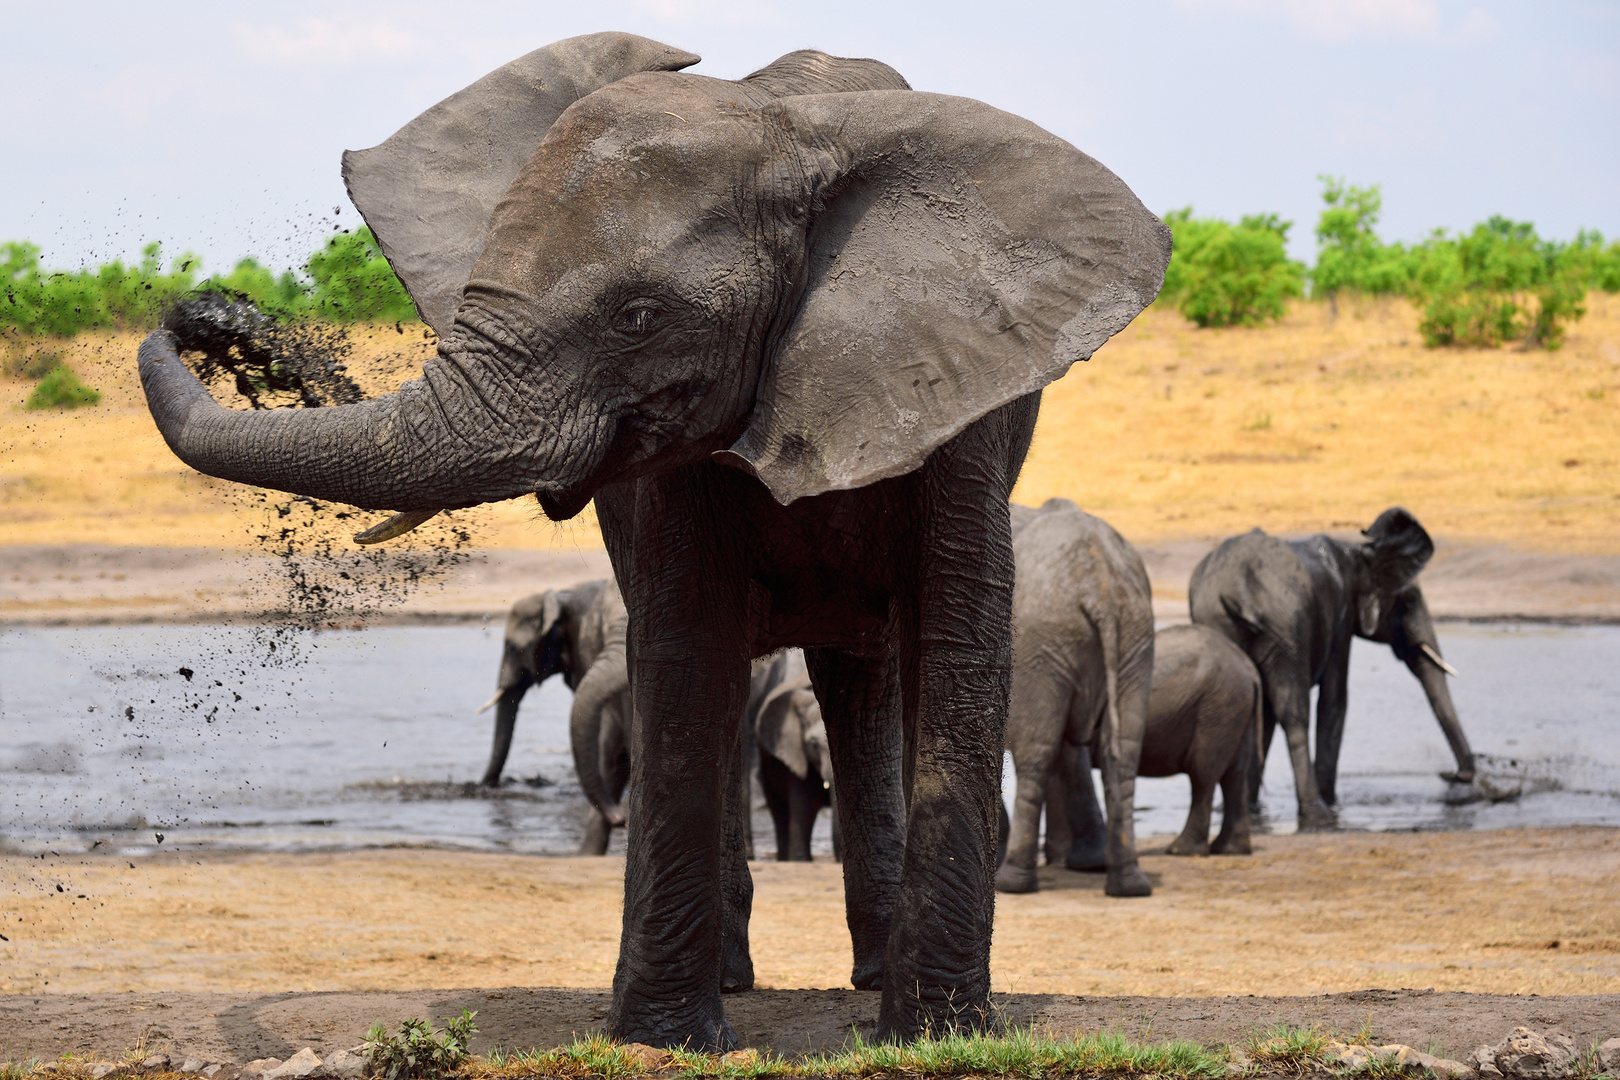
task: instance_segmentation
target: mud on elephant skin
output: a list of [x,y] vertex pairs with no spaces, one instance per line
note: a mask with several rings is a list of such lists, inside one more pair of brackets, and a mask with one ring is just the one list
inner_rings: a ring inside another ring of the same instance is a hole
[[791,644],[805,647],[834,758],[856,985],[882,986],[879,1037],[904,1037],[988,1016],[997,788],[1011,670],[1012,555],[1007,500],[1032,436],[1041,388],[1090,355],[1157,296],[1171,247],[1165,227],[1108,169],[1033,124],[969,99],[915,92],[887,65],[801,51],[736,82],[679,72],[698,58],[644,39],[612,34],[573,39],[530,53],[432,108],[376,149],[345,157],[348,188],[419,308],[442,336],[420,379],[373,401],[328,408],[251,412],[221,409],[181,362],[174,334],[159,330],[141,346],[141,374],[151,412],[169,446],[192,467],[225,479],[416,516],[534,493],[549,518],[570,519],[593,499],[629,615],[626,654],[634,702],[623,932],[607,1032],[626,1041],[710,1049],[734,1042],[722,1005],[723,941],[744,944],[752,886],[737,835],[750,659]]
[[[1057,792],[1072,789],[1090,798],[1090,765],[1081,763],[1074,750],[1084,746],[1102,769],[1108,810],[1103,851],[1072,849],[1065,861],[1075,870],[1105,864],[1109,896],[1147,896],[1152,887],[1138,864],[1134,833],[1134,787],[1146,724],[1154,645],[1151,586],[1139,553],[1109,525],[1065,499],[1051,499],[1040,508],[1012,507],[1017,583],[1014,592],[1014,672],[1006,741],[1018,777],[1005,858],[995,878],[1001,892],[1036,891],[1037,836],[1043,804],[1048,806],[1049,821],[1063,817]],[[1089,831],[1075,840],[1094,839]]]
[[[1465,782],[1473,780],[1474,759],[1445,682],[1446,669],[1426,603],[1415,580],[1434,552],[1433,542],[1416,518],[1402,507],[1385,510],[1355,543],[1324,535],[1288,542],[1256,530],[1224,541],[1197,565],[1188,588],[1192,621],[1225,635],[1253,660],[1265,687],[1265,726],[1260,757],[1266,757],[1276,725],[1283,726],[1295,782],[1300,829],[1331,828],[1335,822],[1337,766],[1347,705],[1350,648],[1355,636],[1388,643],[1421,681],[1458,765],[1455,773],[1442,775]],[[1309,749],[1310,691],[1317,686],[1315,765]]]

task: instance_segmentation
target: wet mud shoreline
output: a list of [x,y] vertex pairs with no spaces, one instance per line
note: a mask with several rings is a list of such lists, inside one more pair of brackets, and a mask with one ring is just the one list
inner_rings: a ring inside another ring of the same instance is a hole
[[[0,1022],[8,1034],[0,1040],[43,1057],[65,1053],[117,1057],[126,1046],[244,1062],[262,1058],[288,1058],[307,1045],[322,1057],[355,1046],[374,1021],[395,1028],[403,1018],[476,1012],[480,1028],[472,1051],[556,1046],[599,1029],[611,999],[608,990],[506,987],[437,990],[259,994],[55,995],[39,999],[0,998]],[[1443,993],[1421,990],[1366,990],[1305,997],[1230,996],[1205,999],[1021,994],[995,995],[1001,1018],[1009,1027],[1033,1026],[1056,1038],[1111,1029],[1146,1042],[1186,1039],[1208,1045],[1238,1042],[1278,1024],[1352,1034],[1368,1028],[1374,1041],[1436,1047],[1461,1059],[1475,1046],[1496,1042],[1515,1025],[1560,1026],[1583,1048],[1608,1037],[1620,1016],[1620,994],[1555,997]],[[728,996],[726,1012],[741,1045],[788,1054],[836,1050],[856,1031],[868,1036],[874,1030],[880,994],[847,990],[776,990]],[[16,1059],[16,1050],[0,1050],[0,1058]]]

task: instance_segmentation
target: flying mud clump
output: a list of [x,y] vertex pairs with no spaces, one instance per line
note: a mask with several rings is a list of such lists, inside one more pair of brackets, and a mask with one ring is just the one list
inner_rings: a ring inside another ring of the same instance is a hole
[[[467,523],[446,512],[429,528],[418,530],[404,543],[388,548],[356,548],[350,538],[367,515],[356,508],[260,490],[242,489],[255,522],[249,533],[259,546],[276,557],[279,571],[264,591],[276,598],[261,611],[266,659],[276,667],[299,659],[298,631],[357,626],[368,617],[397,606],[468,559],[472,536]],[[229,381],[252,408],[315,408],[357,403],[367,396],[346,370],[354,348],[345,329],[331,324],[283,321],[242,297],[212,290],[196,293],[174,304],[166,313],[162,325],[176,336],[180,355],[201,381],[226,394],[221,384]]]

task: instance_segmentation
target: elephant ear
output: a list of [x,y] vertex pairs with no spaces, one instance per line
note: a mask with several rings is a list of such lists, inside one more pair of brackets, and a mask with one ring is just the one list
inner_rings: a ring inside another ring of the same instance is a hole
[[782,762],[801,780],[807,777],[809,765],[805,750],[805,732],[800,711],[794,707],[795,692],[809,689],[808,677],[784,682],[773,689],[766,697],[759,710],[756,731],[758,746]]
[[786,97],[765,107],[809,164],[820,190],[810,213],[808,281],[803,301],[764,374],[749,425],[722,460],[752,469],[781,503],[831,490],[854,488],[916,469],[934,449],[990,411],[1046,385],[1091,354],[1157,296],[1170,253],[1170,232],[1109,169],[1032,123],[968,99],[903,90]]
[[349,194],[425,321],[441,334],[448,330],[465,283],[486,240],[490,218],[498,201],[556,119],[570,104],[606,85],[638,72],[679,70],[699,62],[700,57],[636,35],[608,32],[567,39],[534,51],[499,68],[424,112],[375,148],[343,153],[343,175]]

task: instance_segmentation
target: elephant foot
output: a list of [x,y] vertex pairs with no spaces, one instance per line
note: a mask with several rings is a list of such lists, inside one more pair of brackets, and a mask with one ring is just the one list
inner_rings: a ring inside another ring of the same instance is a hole
[[1018,867],[1010,863],[1004,863],[997,872],[995,879],[995,887],[998,891],[1008,893],[1030,893],[1039,890],[1037,871],[1032,867],[1028,868]]
[[882,1004],[874,1042],[910,1042],[926,1035],[940,1036],[951,1032],[974,1033],[990,1031],[997,1026],[997,1017],[989,1000],[987,991],[979,996],[945,991],[944,999],[922,1000],[908,995],[904,1002],[892,1002],[887,993]]
[[881,990],[883,985],[883,964],[879,961],[874,963],[858,964],[854,967],[851,977],[851,983],[855,990],[872,991]]
[[1149,880],[1138,864],[1133,862],[1129,865],[1108,870],[1105,888],[1106,895],[1117,897],[1144,897],[1152,895],[1152,887]]
[[753,990],[753,983],[751,975],[745,979],[738,975],[727,973],[722,976],[721,990],[722,994],[745,992]]
[[1252,842],[1249,834],[1246,832],[1228,837],[1219,835],[1210,848],[1210,853],[1216,855],[1252,855]]
[[625,1044],[640,1043],[662,1049],[686,1049],[704,1053],[724,1053],[736,1048],[737,1038],[727,1021],[717,995],[710,1006],[696,1011],[682,1004],[678,1013],[652,1007],[652,1003],[644,1003],[642,1008],[634,1010],[614,1008],[604,1032],[611,1038]]
[[1194,836],[1190,836],[1184,833],[1168,846],[1166,853],[1170,855],[1183,856],[1208,856],[1211,852],[1211,846],[1207,838],[1200,839]]
[[1298,831],[1307,832],[1332,831],[1337,827],[1336,813],[1325,803],[1320,801],[1314,806],[1305,806],[1300,808],[1297,825]]

